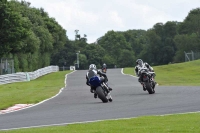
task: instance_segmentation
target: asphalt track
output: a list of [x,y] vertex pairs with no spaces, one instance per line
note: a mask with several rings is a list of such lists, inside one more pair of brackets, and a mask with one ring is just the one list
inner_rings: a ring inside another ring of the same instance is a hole
[[126,118],[142,116],[147,115],[159,115],[168,114],[200,111],[200,88],[198,87],[180,86],[176,87],[170,86],[156,86],[156,93],[151,95],[144,91],[139,83],[138,84],[137,78],[128,75],[124,75],[121,73],[121,69],[108,69],[107,73],[109,80],[109,84],[113,89],[112,93],[113,101],[108,103],[103,103],[98,99],[94,99],[92,93],[90,93],[89,88],[85,83],[85,77],[86,71],[82,70],[77,71],[67,76],[67,85],[63,91],[56,97],[36,106],[22,110],[10,113],[0,115],[0,130],[8,129],[12,129],[32,127],[52,125],[60,125],[78,122],[92,121],[110,119]]

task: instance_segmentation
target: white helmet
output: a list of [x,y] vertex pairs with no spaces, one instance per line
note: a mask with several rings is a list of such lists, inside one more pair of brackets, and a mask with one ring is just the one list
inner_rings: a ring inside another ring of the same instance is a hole
[[96,65],[95,64],[91,64],[89,67],[89,70],[96,69]]
[[143,63],[142,59],[137,59],[136,62],[136,64],[142,67]]

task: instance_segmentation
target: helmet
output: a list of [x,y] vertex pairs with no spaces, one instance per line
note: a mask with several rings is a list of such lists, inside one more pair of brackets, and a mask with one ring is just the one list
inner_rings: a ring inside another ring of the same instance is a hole
[[137,59],[136,62],[137,65],[142,66],[143,62],[141,59]]
[[103,67],[106,67],[106,64],[104,62]]
[[95,64],[91,64],[89,67],[89,70],[96,69],[96,65]]

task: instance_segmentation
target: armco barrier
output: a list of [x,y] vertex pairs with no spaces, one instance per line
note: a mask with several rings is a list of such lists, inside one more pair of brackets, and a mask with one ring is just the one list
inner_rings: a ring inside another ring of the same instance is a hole
[[57,66],[47,66],[49,67],[42,68],[37,70],[33,72],[20,72],[12,74],[0,75],[0,85],[3,84],[5,84],[17,82],[28,81],[33,80],[39,77],[47,74],[50,73],[59,71],[59,67]]

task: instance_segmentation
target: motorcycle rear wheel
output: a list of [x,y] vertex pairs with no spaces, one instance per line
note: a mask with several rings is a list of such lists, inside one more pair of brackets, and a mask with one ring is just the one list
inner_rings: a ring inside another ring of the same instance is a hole
[[107,103],[108,101],[108,100],[105,95],[102,88],[100,86],[96,88],[96,92],[98,96],[98,98],[102,100],[103,103]]

